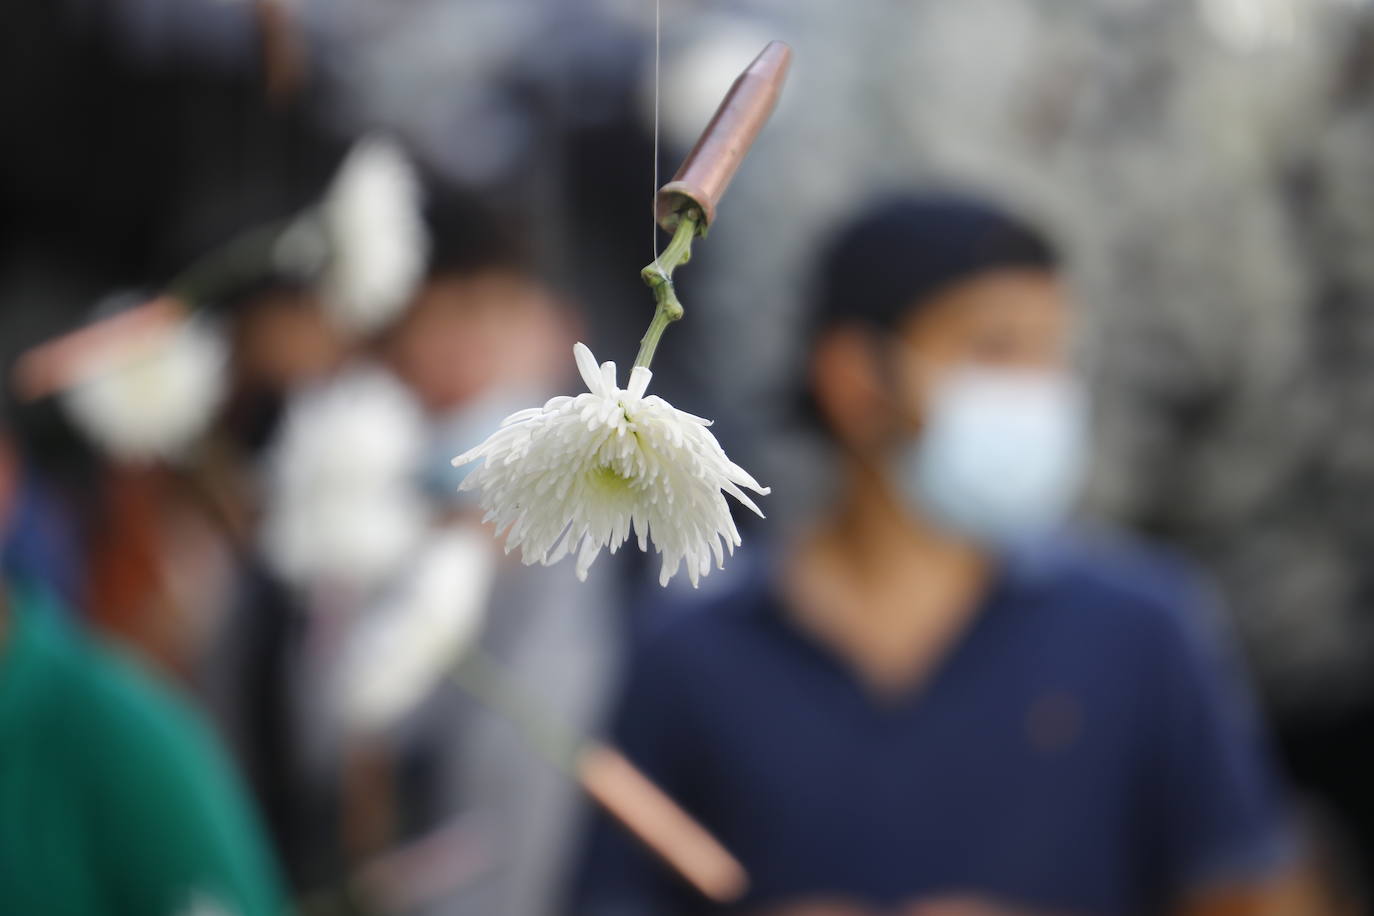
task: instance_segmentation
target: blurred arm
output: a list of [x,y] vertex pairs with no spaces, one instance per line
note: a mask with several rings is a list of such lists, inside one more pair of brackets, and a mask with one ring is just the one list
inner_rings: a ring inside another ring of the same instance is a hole
[[1327,912],[1327,906],[1316,898],[1315,889],[1293,871],[1278,878],[1199,894],[1179,909],[1178,916],[1289,916],[1293,914],[1313,914]]

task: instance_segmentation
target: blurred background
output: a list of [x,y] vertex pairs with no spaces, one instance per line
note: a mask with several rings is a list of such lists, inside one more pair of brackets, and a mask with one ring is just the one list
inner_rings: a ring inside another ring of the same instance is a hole
[[[579,793],[515,728],[442,672],[475,639],[541,714],[574,734],[595,731],[655,566],[633,551],[600,560],[582,587],[567,566],[521,567],[476,526],[448,459],[480,441],[506,413],[577,388],[569,351],[577,339],[626,368],[652,309],[638,270],[651,259],[651,191],[670,176],[735,76],[772,37],[797,54],[784,97],[679,281],[688,317],[669,332],[656,360],[654,389],[682,409],[711,418],[729,455],[773,489],[762,528],[787,526],[813,508],[822,459],[788,417],[801,366],[800,322],[817,245],[841,215],[877,190],[938,181],[976,187],[1037,217],[1062,241],[1081,314],[1080,359],[1092,382],[1098,451],[1085,513],[1173,546],[1204,566],[1226,600],[1291,779],[1351,888],[1374,878],[1374,188],[1374,5],[1364,0],[925,0],[844,4],[815,0],[662,0],[655,144],[655,4],[642,0],[9,0],[0,50],[0,356],[12,380],[8,424],[20,458],[5,572],[59,593],[77,625],[120,643],[209,717],[247,782],[294,900],[309,913],[552,913],[575,846]],[[62,361],[60,382],[22,382],[25,352],[170,289],[194,300],[197,334],[144,377],[101,386],[81,359]],[[296,227],[246,272],[233,259],[258,226]],[[373,236],[397,249],[350,273],[347,253]],[[702,591],[728,587],[747,559],[704,580]],[[420,221],[384,215],[413,194]]]

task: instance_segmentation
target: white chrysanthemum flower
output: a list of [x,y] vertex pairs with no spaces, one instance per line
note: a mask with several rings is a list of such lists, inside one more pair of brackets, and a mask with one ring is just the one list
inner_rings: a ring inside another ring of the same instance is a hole
[[283,576],[299,586],[330,585],[365,591],[381,583],[404,563],[429,527],[429,512],[415,479],[426,441],[423,413],[402,384],[382,369],[359,366],[293,399],[271,454],[268,508],[262,535],[267,557]]
[[395,142],[379,135],[361,139],[349,152],[319,207],[305,215],[283,235],[275,254],[282,265],[304,275],[318,275],[324,305],[339,326],[355,333],[374,332],[399,314],[422,274],[430,246],[421,211],[420,182],[407,156]]
[[461,489],[478,489],[487,520],[496,520],[497,532],[507,531],[506,551],[521,547],[523,562],[552,564],[576,549],[578,579],[583,579],[604,546],[615,552],[634,531],[642,551],[650,540],[663,556],[659,583],[665,586],[683,563],[694,587],[710,570],[713,556],[718,567],[741,541],[724,495],[729,494],[761,516],[761,511],[740,487],[768,494],[747,472],[730,461],[708,428],[711,422],[676,409],[658,396],[644,396],[652,376],[648,367],[633,368],[627,389],[618,389],[613,361],[598,366],[590,350],[579,342],[574,349],[576,363],[589,391],[576,397],[554,397],[543,406],[514,413],[484,443],[452,460],[455,467],[484,459],[461,483]]
[[227,346],[216,329],[203,320],[189,320],[167,327],[161,327],[113,342],[90,354],[88,364],[75,368],[73,384],[60,395],[62,405],[74,423],[96,444],[119,461],[174,460],[206,429],[226,391]]

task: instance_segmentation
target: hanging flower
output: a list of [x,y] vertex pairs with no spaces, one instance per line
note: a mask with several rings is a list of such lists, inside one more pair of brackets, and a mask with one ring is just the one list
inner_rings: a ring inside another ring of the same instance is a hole
[[226,391],[227,347],[217,330],[204,320],[194,319],[150,328],[108,342],[82,355],[81,364],[70,368],[71,379],[59,396],[65,411],[83,433],[113,458],[125,461],[169,460],[181,457],[189,445],[205,430]]
[[652,542],[662,557],[660,584],[666,586],[683,563],[694,587],[710,570],[713,556],[717,567],[741,540],[723,494],[728,494],[761,516],[761,511],[740,487],[766,495],[769,491],[728,458],[708,428],[711,422],[676,409],[658,396],[644,396],[653,373],[645,366],[633,368],[627,389],[618,389],[614,362],[597,365],[591,350],[579,342],[574,349],[576,363],[589,391],[574,397],[556,397],[540,407],[514,413],[484,443],[452,460],[455,467],[484,459],[462,482],[461,489],[478,489],[487,520],[496,520],[497,532],[507,532],[506,551],[521,547],[523,562],[552,564],[577,549],[576,573],[582,580],[604,546],[615,552],[634,531],[642,551]]
[[293,398],[270,456],[268,513],[263,524],[264,547],[271,563],[289,581],[303,587],[321,585],[365,593],[383,582],[403,565],[425,533],[431,519],[414,477],[423,457],[425,434],[422,413],[401,383],[380,368],[360,366]]
[[423,221],[419,180],[400,146],[385,137],[373,136],[360,140],[349,152],[321,203],[289,227],[277,245],[276,258],[282,266],[302,276],[317,276],[325,306],[340,327],[359,334],[377,330],[399,314],[421,276],[428,253],[428,238]]

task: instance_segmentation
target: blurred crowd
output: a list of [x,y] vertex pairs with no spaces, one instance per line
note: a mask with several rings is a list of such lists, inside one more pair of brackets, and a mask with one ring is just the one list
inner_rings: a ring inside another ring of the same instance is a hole
[[[0,564],[0,913],[255,916],[268,913],[649,916],[706,912],[968,916],[1143,913],[1326,916],[1374,912],[1374,417],[1374,9],[1366,0],[926,0],[845,4],[801,0],[10,0],[0,38]],[[743,544],[705,578],[660,584],[657,558],[628,544],[577,579],[572,563],[522,564],[452,463],[516,412],[583,389],[572,352],[579,340],[626,371],[654,309],[639,272],[666,243],[650,206],[738,73],[775,37],[796,52],[782,100],[677,281],[687,317],[669,329],[653,365],[652,393],[705,418],[732,459],[770,487],[761,518],[735,513]]]

